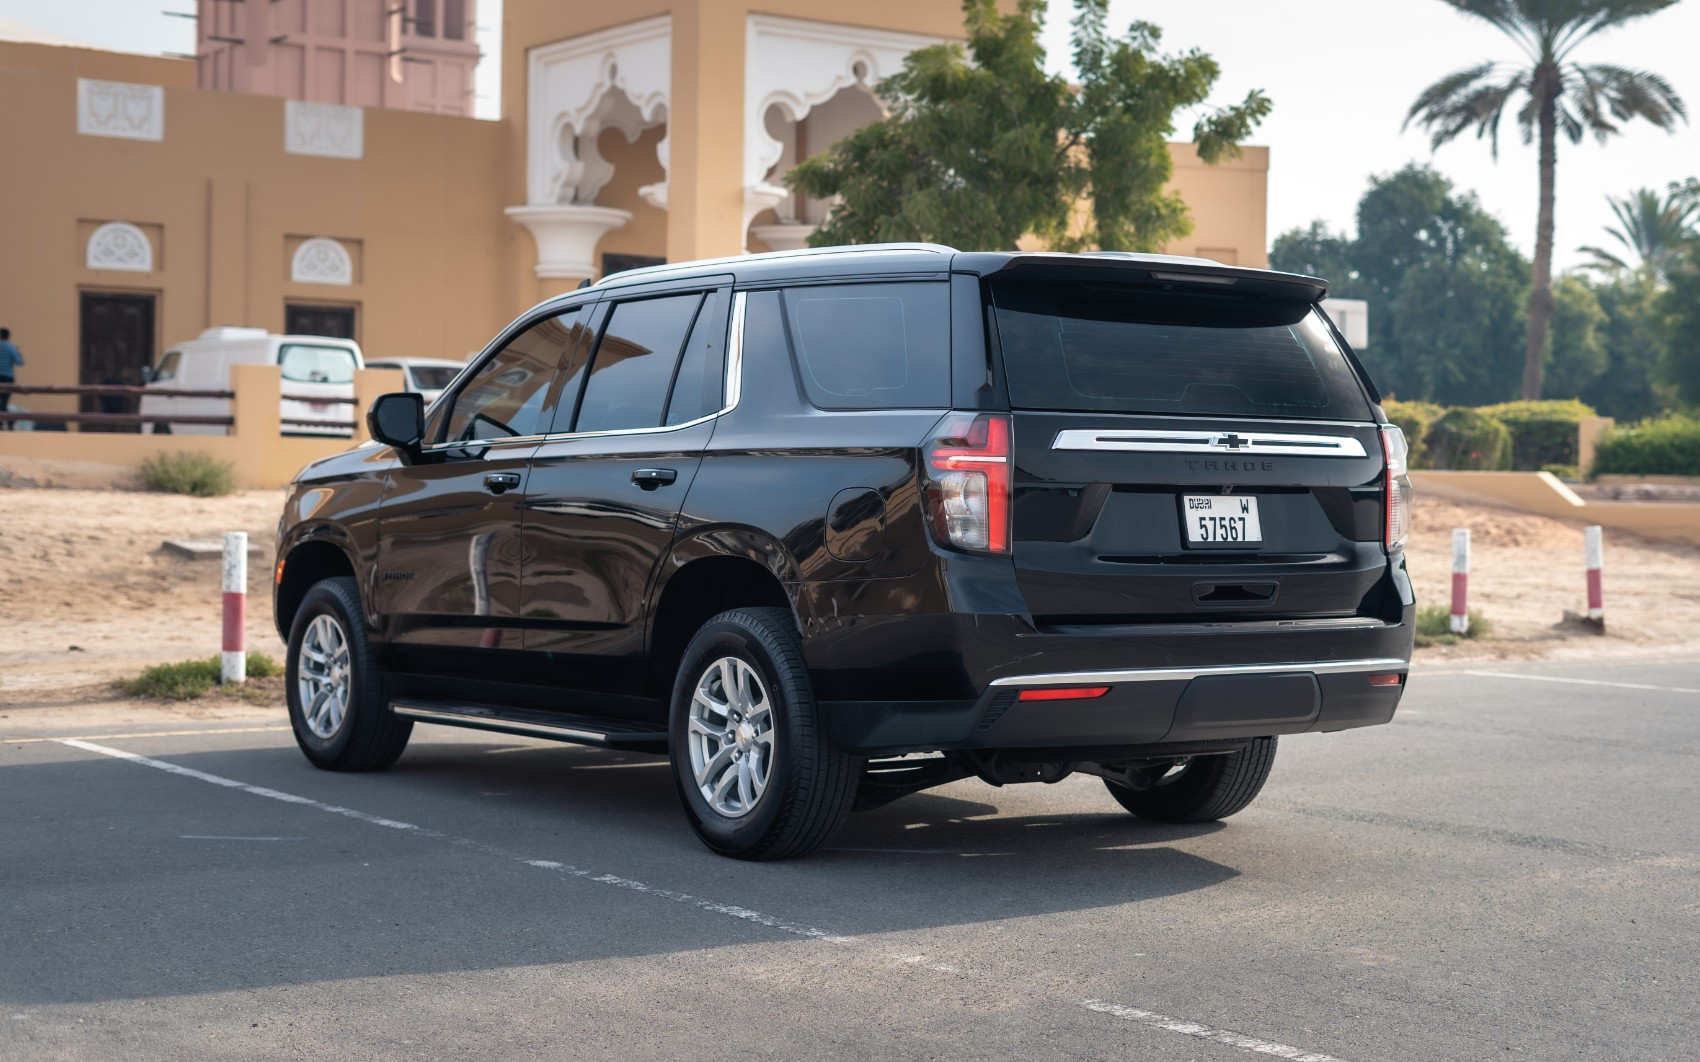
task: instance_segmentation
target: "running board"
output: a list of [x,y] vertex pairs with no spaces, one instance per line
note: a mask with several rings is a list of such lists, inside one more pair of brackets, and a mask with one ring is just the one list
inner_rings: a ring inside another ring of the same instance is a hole
[[556,740],[621,750],[665,752],[668,740],[667,732],[626,721],[500,707],[414,700],[393,700],[389,706],[393,714],[418,721]]

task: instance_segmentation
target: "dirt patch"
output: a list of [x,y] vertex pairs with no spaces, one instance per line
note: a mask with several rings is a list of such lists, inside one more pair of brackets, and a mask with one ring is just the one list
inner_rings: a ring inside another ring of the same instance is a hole
[[[125,490],[0,490],[0,628],[8,633],[0,652],[0,712],[112,699],[110,682],[155,664],[211,655],[221,648],[220,565],[180,559],[160,550],[165,538],[209,538],[227,530],[244,530],[263,553],[250,561],[248,646],[282,660],[283,647],[271,626],[270,563],[283,491],[249,491],[211,500]],[[1608,632],[1603,638],[1562,625],[1563,613],[1583,607],[1582,524],[1419,496],[1408,564],[1421,602],[1449,600],[1451,528],[1470,527],[1473,541],[1472,602],[1496,624],[1491,639],[1418,651],[1422,663],[1525,657],[1691,651],[1700,647],[1700,550],[1607,531],[1605,580]],[[190,701],[171,710],[181,713],[224,711]],[[162,710],[137,701],[137,712]]]
[[1427,662],[1459,660],[1684,651],[1700,648],[1700,549],[1654,540],[1611,529],[1605,530],[1604,598],[1607,634],[1600,636],[1563,621],[1565,611],[1585,611],[1582,521],[1567,521],[1417,495],[1414,531],[1408,551],[1408,565],[1421,603],[1445,603],[1450,600],[1452,528],[1471,529],[1470,605],[1481,610],[1495,625],[1491,638],[1421,650],[1417,659]]

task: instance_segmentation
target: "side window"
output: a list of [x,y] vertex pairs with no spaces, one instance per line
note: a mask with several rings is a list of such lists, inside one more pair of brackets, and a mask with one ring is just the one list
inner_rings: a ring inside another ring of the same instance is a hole
[[949,406],[949,285],[941,282],[912,283],[880,283],[797,288],[785,293],[786,308],[800,374],[811,403],[829,409],[893,408],[943,408]]
[[150,382],[175,381],[177,377],[181,355],[181,351],[173,350],[167,352],[162,358],[150,378]]
[[291,382],[333,384],[351,384],[356,366],[354,353],[346,347],[299,344],[284,344],[279,355],[279,363],[283,380]]
[[454,443],[475,440],[495,440],[543,433],[545,400],[561,366],[561,354],[571,344],[576,346],[581,336],[583,307],[579,307],[537,322],[509,340],[503,348],[484,361],[456,393],[450,405],[444,441]]
[[613,309],[595,353],[573,431],[581,433],[660,427],[669,387],[685,341],[704,297],[699,293],[619,303]]
[[664,424],[673,425],[685,423],[714,413],[721,409],[724,395],[725,343],[727,332],[726,293],[711,292],[705,298],[687,342],[672,384]]

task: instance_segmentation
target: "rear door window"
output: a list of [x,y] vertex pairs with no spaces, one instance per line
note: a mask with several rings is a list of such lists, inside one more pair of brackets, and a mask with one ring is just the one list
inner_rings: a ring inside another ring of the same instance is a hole
[[279,355],[279,363],[283,380],[292,382],[327,384],[352,384],[356,367],[355,353],[347,347],[325,345],[292,343],[282,345]]
[[949,406],[949,285],[942,281],[818,286],[792,289],[785,293],[786,311],[800,374],[810,402],[821,409],[944,408]]
[[1207,293],[1181,293],[1105,283],[995,279],[991,288],[1012,405],[1023,409],[1360,420],[1373,416],[1355,372],[1316,309],[1310,303]]
[[701,292],[618,303],[613,309],[595,353],[573,431],[578,433],[616,431],[661,427],[669,391],[680,356],[704,298]]

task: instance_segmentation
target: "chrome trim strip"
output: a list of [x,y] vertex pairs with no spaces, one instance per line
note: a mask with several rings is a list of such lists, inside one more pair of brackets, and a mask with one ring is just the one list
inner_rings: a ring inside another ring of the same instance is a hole
[[484,729],[499,728],[506,731],[591,743],[602,743],[611,740],[610,734],[564,726],[553,726],[528,722],[508,720],[498,716],[475,715],[429,709],[397,703],[391,705],[392,714],[421,721]]
[[[1235,454],[1283,454],[1325,457],[1363,457],[1368,455],[1361,440],[1348,436],[1288,433],[1151,429],[1066,429],[1058,433],[1051,447],[1056,450],[1117,451],[1210,454],[1231,456]],[[1229,446],[1221,441],[1231,435],[1238,444]]]
[[994,680],[991,687],[1011,687],[1101,685],[1164,681],[1188,681],[1201,677],[1229,675],[1284,674],[1291,673],[1336,674],[1364,672],[1409,671],[1411,662],[1398,658],[1369,658],[1343,661],[1206,666],[1189,668],[1156,668],[1113,671],[1090,671],[1011,676]]

